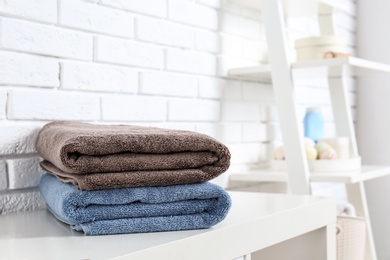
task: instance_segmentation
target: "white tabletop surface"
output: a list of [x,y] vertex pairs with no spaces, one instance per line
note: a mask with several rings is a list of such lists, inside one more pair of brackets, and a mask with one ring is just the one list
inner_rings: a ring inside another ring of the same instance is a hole
[[11,214],[0,217],[0,259],[40,259],[60,260],[87,259],[170,259],[231,259],[247,254],[335,222],[335,205],[333,200],[304,196],[296,196],[281,194],[270,194],[235,192],[230,192],[233,202],[232,207],[226,219],[211,229],[184,231],[100,236],[85,236],[83,233],[72,231],[69,226],[58,221],[46,210],[24,213]]

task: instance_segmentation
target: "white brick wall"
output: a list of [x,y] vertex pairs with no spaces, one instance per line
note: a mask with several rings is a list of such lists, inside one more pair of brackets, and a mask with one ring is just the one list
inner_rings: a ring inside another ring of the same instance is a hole
[[8,122],[2,123],[0,125],[0,155],[27,154],[36,152],[35,145],[35,140],[37,136],[39,130],[42,126],[42,123],[32,123],[28,122],[24,123]]
[[163,21],[165,20],[150,18],[146,18],[138,17],[136,24],[137,39],[144,41],[179,47],[188,48],[193,48],[195,43],[194,39],[195,35],[194,29],[188,26],[184,26],[176,23]]
[[49,0],[32,0],[28,1],[24,0],[13,0],[11,1],[0,1],[0,13],[4,15],[16,16],[45,22],[50,23],[57,23],[57,1]]
[[222,1],[218,0],[198,0],[198,3],[200,3],[208,6],[217,8],[221,7],[222,3]]
[[241,56],[243,52],[243,44],[242,37],[235,36],[229,35],[222,35],[220,38],[221,51],[225,54],[227,54],[231,56],[240,57],[242,57]]
[[59,24],[69,27],[107,34],[130,38],[134,37],[134,16],[127,12],[106,7],[99,5],[92,5],[89,3],[77,0],[60,0],[59,13]]
[[255,102],[232,101],[227,101],[223,103],[222,110],[222,120],[227,121],[256,121],[260,120],[260,107],[259,103]]
[[17,190],[11,193],[4,193],[0,194],[0,204],[1,206],[0,211],[0,215],[17,212],[24,211],[28,211],[41,209],[45,208],[45,202],[39,191],[35,190],[25,189],[27,190]]
[[242,135],[242,140],[245,142],[264,142],[271,141],[273,140],[269,138],[268,130],[269,132],[269,127],[267,124],[257,123],[245,123],[247,124],[243,124]]
[[60,28],[41,24],[23,21],[15,19],[1,18],[0,23],[1,31],[0,46],[7,49],[15,50],[29,53],[33,53],[66,58],[85,60],[92,60],[92,48],[93,42],[91,36],[81,33]]
[[250,100],[254,101],[257,100],[265,102],[273,102],[274,100],[273,90],[272,86],[263,84],[253,83],[249,82],[245,82],[243,85],[243,99],[246,100]]
[[196,97],[198,91],[198,81],[196,77],[192,76],[185,75],[172,73],[160,72],[143,72],[140,76],[140,93],[145,94],[165,95],[170,96]]
[[122,95],[123,96],[116,95],[112,95],[108,96],[102,96],[102,120],[127,121],[139,121],[143,122],[152,121],[162,121],[166,120],[167,114],[167,109],[166,100],[161,98],[155,97],[128,96]]
[[199,100],[193,99],[189,100],[185,99],[170,99],[168,107],[168,120],[175,121],[218,121],[220,118],[220,102],[216,101],[208,100]]
[[216,57],[211,54],[193,51],[184,50],[176,49],[168,49],[167,52],[166,65],[166,69],[174,71],[185,72],[198,74],[215,75],[216,71]]
[[101,62],[105,62],[117,64],[139,66],[144,67],[155,68],[160,69],[164,67],[164,56],[163,49],[155,45],[142,43],[138,43],[134,41],[123,40],[99,36],[96,40],[96,48],[95,57],[96,61]]
[[72,89],[90,91],[120,92],[135,93],[138,89],[138,71],[133,69],[117,66],[100,65],[91,63],[71,63],[65,62],[61,64],[61,88],[68,89]]
[[254,60],[259,60],[263,62],[268,62],[268,58],[267,49],[266,45],[260,41],[256,40],[250,40],[244,39],[242,43],[243,47],[243,52],[242,54],[245,59]]
[[241,127],[239,124],[231,123],[212,124],[208,123],[202,123],[196,125],[196,131],[202,133],[206,134],[215,138],[225,143],[237,143],[241,141]]
[[201,27],[213,30],[217,30],[219,22],[218,17],[218,12],[211,8],[204,6],[198,5],[189,1],[175,0],[169,0],[169,5],[168,9],[169,17],[171,20],[183,23]]
[[62,119],[65,120],[94,120],[99,119],[100,115],[99,102],[98,96],[64,91],[25,90],[14,89],[9,91],[7,111],[7,118],[12,119],[46,120]]
[[48,59],[29,55],[3,52],[0,52],[0,67],[1,71],[0,76],[0,85],[19,85],[43,87],[54,87],[59,86],[59,63],[52,59]]
[[220,42],[218,33],[216,32],[201,29],[197,29],[195,33],[195,48],[202,51],[210,52],[215,53],[219,52],[219,50]]
[[6,161],[7,163],[9,187],[11,189],[17,189],[34,187],[38,185],[40,178],[44,173],[41,167],[39,167],[39,158],[30,158],[28,159],[10,159]]
[[7,92],[4,90],[0,90],[0,119],[4,119],[6,116],[6,108],[7,96]]
[[230,13],[226,13],[221,16],[221,22],[220,26],[222,31],[223,32],[239,36],[246,37],[254,39],[261,39],[261,33],[262,27],[260,22],[249,18]]
[[166,17],[167,15],[167,0],[161,0],[157,1],[153,0],[131,1],[127,0],[100,0],[101,4],[114,7],[125,10],[132,11],[146,15],[149,15],[161,17]]
[[[200,77],[199,80],[199,96],[205,98],[211,98],[218,99],[223,98],[229,95],[228,90],[227,92],[228,86],[229,86],[233,85],[229,81],[223,80],[219,78],[209,77]],[[230,87],[231,90],[234,87]],[[236,88],[239,89],[239,87]]]
[[4,190],[6,189],[8,185],[7,180],[7,170],[5,161],[0,161],[0,191]]
[[[235,79],[227,76],[228,70],[235,67],[258,65],[267,61],[264,29],[260,12],[222,0],[144,0],[140,1],[116,0],[12,0],[0,2],[0,214],[44,207],[44,203],[36,187],[42,172],[39,168],[35,142],[38,131],[46,123],[53,120],[79,120],[105,124],[122,123],[192,130],[210,135],[227,144],[232,154],[231,170],[216,181],[227,186],[228,176],[234,170],[256,168],[268,159],[273,145],[280,137],[279,125],[271,86],[267,83]],[[300,102],[299,113],[302,118],[306,106],[320,101],[327,123],[327,132],[332,134],[332,116],[323,79],[302,77],[297,93]],[[318,32],[312,18],[295,18],[288,21],[291,27],[288,32],[290,39]],[[339,32],[353,42],[355,37],[355,17],[340,15],[336,18],[340,25]],[[355,81],[351,78],[348,83],[352,105],[356,105]]]

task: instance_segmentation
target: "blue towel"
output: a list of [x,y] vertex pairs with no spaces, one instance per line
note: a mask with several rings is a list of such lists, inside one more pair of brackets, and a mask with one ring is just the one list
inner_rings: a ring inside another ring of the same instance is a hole
[[138,233],[198,229],[208,228],[220,222],[226,217],[231,205],[229,194],[222,188],[214,184],[207,182],[194,184],[152,187],[129,188],[86,191],[79,190],[74,186],[60,181],[52,175],[44,174],[41,179],[39,187],[50,211],[61,221],[68,224],[77,231],[82,231],[87,235],[96,235],[130,233]]

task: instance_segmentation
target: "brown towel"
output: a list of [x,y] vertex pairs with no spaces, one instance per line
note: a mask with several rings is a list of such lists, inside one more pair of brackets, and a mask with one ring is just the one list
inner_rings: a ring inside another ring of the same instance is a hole
[[83,189],[90,190],[94,189],[147,186],[170,185],[201,182],[213,179],[228,169],[230,162],[230,154],[226,146],[211,137],[196,132],[148,127],[121,125],[97,125],[68,121],[55,121],[44,126],[39,133],[36,146],[39,154],[46,160],[40,165],[64,181],[73,183]]

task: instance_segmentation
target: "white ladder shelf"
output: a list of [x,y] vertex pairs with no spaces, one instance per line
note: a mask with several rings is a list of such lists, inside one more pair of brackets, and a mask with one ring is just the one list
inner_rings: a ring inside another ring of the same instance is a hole
[[[282,0],[267,0],[255,1],[245,0],[252,7],[257,7],[260,3],[264,21],[270,62],[271,66],[262,66],[231,69],[228,75],[239,78],[252,79],[272,82],[280,123],[286,158],[288,172],[272,170],[268,168],[230,175],[230,180],[235,181],[268,182],[287,182],[291,193],[296,194],[310,194],[310,182],[331,182],[344,183],[346,188],[349,201],[355,206],[358,215],[366,218],[367,234],[365,256],[366,260],[377,260],[364,186],[365,181],[390,175],[390,167],[380,166],[364,166],[357,171],[330,173],[309,172],[309,170],[303,143],[303,135],[300,131],[294,88],[293,70],[322,67],[327,68],[329,86],[335,122],[337,136],[346,136],[350,139],[352,156],[359,156],[353,122],[348,99],[345,81],[345,77],[351,68],[353,73],[359,73],[369,70],[390,73],[390,65],[387,65],[352,57],[296,62],[290,62],[286,37],[284,16]],[[352,9],[342,6],[338,6],[338,1],[324,0],[319,0],[321,4],[325,5],[325,9],[342,11],[347,12]],[[332,31],[331,27],[320,24],[321,31]],[[335,259],[335,256],[328,256],[328,259]],[[319,23],[330,22],[323,20]]]

